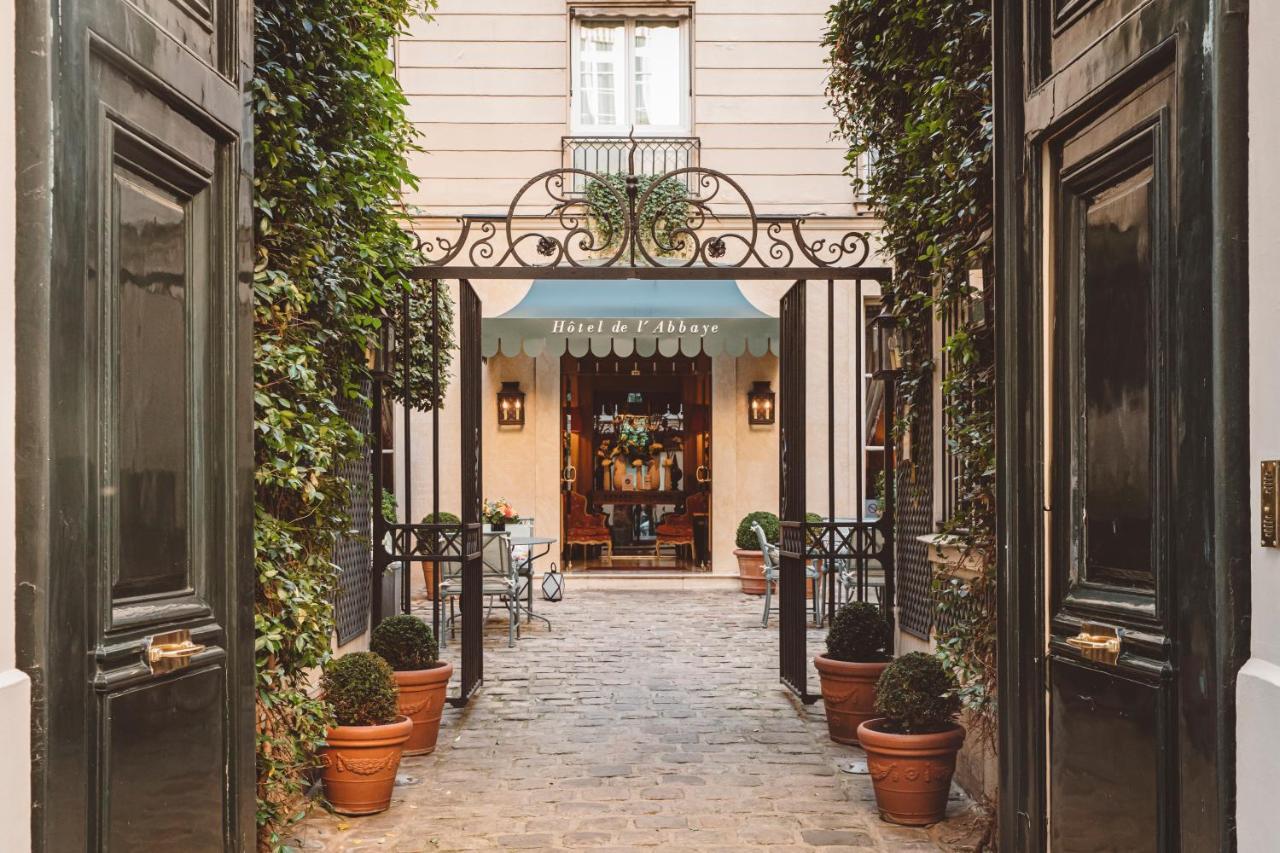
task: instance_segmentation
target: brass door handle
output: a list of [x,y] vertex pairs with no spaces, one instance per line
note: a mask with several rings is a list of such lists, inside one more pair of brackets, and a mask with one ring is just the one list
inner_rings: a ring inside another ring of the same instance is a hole
[[146,640],[146,661],[153,672],[168,672],[186,667],[192,657],[205,650],[206,646],[192,641],[189,630],[183,629],[152,636]]
[[1119,633],[1105,634],[1091,632],[1088,627],[1084,627],[1076,636],[1066,638],[1065,642],[1074,648],[1079,650],[1084,657],[1090,660],[1114,664],[1118,658],[1121,647],[1121,637]]

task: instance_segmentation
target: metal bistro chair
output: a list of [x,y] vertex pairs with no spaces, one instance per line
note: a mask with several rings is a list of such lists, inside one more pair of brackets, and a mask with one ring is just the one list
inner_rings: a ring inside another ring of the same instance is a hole
[[[508,645],[513,647],[518,629],[518,618],[516,592],[517,582],[512,564],[510,548],[503,533],[486,533],[484,537],[482,556],[482,595],[489,601],[485,614],[486,621],[492,612],[495,600],[501,603],[508,611]],[[460,562],[442,563],[443,573],[440,589],[441,596],[449,603],[449,615],[445,623],[451,632],[456,619],[453,602],[461,596],[462,579],[461,575],[462,567]],[[445,645],[443,635],[440,644]]]
[[[762,627],[767,627],[770,614],[772,610],[772,599],[773,591],[780,581],[780,548],[769,543],[764,531],[758,523],[753,522],[752,527],[759,542],[763,558],[766,587],[762,623]],[[805,563],[805,578],[813,582],[814,592],[812,609],[815,625],[822,625],[822,598],[823,576],[821,571],[811,563]]]

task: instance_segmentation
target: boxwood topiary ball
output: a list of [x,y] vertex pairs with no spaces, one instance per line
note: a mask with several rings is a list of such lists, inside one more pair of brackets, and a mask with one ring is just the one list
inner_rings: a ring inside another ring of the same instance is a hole
[[833,618],[826,640],[827,649],[826,658],[839,661],[863,663],[881,662],[888,659],[892,640],[892,631],[879,606],[868,602],[852,602],[841,607]]
[[372,632],[370,649],[386,661],[393,670],[402,672],[427,669],[436,665],[438,658],[438,644],[430,627],[418,617],[408,614],[398,614],[385,619]]
[[882,728],[887,731],[910,734],[920,734],[944,731],[951,727],[960,708],[954,680],[936,657],[922,652],[913,652],[899,658],[889,665],[878,681],[875,708],[886,720]]
[[735,544],[739,550],[758,551],[760,547],[757,536],[752,528],[753,522],[759,524],[764,531],[767,541],[771,544],[778,544],[780,537],[780,524],[778,516],[772,512],[762,511],[756,511],[749,514],[743,518],[737,529]]
[[321,686],[325,699],[333,707],[336,724],[343,726],[359,726],[382,725],[394,722],[398,716],[397,702],[398,692],[391,667],[383,658],[371,652],[355,652],[331,661],[325,666],[321,679]]

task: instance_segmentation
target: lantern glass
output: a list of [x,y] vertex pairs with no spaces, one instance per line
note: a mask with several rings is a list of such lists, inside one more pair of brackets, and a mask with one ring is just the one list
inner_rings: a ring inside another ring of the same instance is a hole
[[748,394],[748,421],[750,425],[768,425],[775,423],[775,395],[768,381],[756,381]]
[[525,422],[525,395],[519,388],[519,382],[502,382],[502,389],[497,393],[498,421],[499,426],[523,426]]
[[903,333],[898,323],[898,319],[886,304],[881,313],[870,322],[869,338],[871,345],[871,366],[874,377],[890,377],[901,369],[903,358]]

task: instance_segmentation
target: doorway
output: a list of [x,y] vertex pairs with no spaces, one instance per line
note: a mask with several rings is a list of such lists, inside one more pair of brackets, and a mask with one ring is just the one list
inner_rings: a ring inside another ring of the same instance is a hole
[[562,556],[565,567],[574,571],[653,570],[690,572],[711,570],[711,359],[708,355],[663,357],[575,356],[561,356],[561,410],[563,467]]

